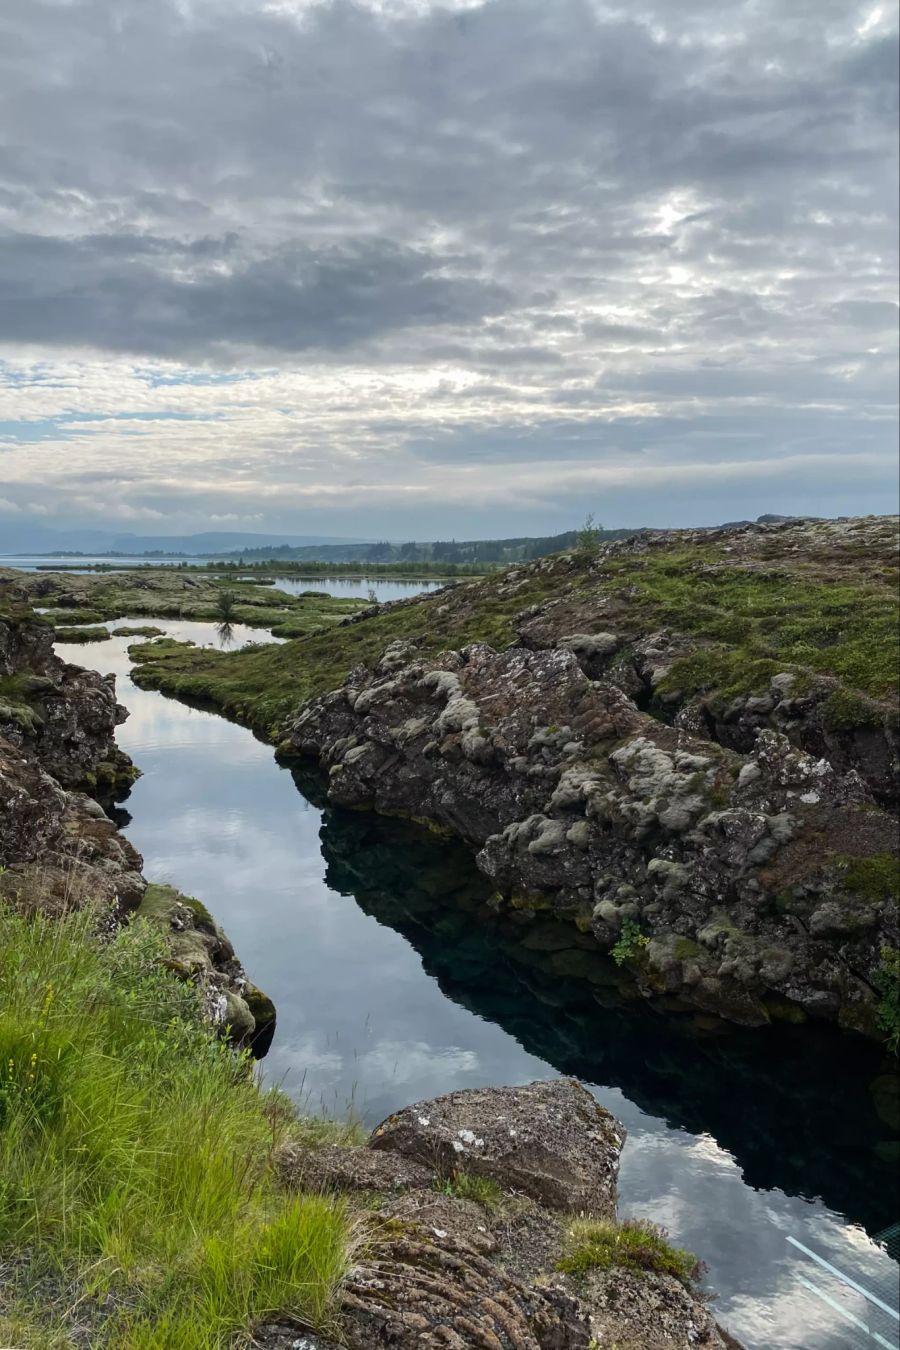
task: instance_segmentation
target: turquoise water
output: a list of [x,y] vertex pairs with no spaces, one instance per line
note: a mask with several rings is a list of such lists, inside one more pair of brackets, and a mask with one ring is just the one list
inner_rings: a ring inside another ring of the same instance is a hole
[[[119,698],[132,712],[117,737],[144,772],[125,805],[127,834],[145,857],[145,872],[202,898],[226,928],[253,978],[276,1000],[279,1026],[263,1072],[310,1109],[354,1110],[371,1125],[400,1105],[455,1088],[527,1081],[560,1073],[578,1075],[629,1129],[621,1170],[620,1213],[649,1216],[706,1259],[718,1317],[751,1350],[829,1350],[897,1343],[896,1319],[818,1262],[822,1260],[895,1309],[896,1267],[869,1237],[896,1219],[897,1080],[878,1047],[831,1032],[792,1027],[746,1032],[636,1001],[617,969],[570,926],[517,921],[489,909],[486,888],[466,851],[394,821],[323,806],[319,777],[307,768],[283,766],[247,729],[131,684],[124,638],[85,647],[59,647],[66,659],[118,674]],[[160,621],[167,632],[217,642],[214,626]],[[235,628],[231,642],[260,641],[260,632]]]

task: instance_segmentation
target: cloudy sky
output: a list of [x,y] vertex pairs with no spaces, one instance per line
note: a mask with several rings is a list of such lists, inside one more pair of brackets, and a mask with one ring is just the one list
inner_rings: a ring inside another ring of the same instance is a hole
[[379,537],[471,536],[570,529],[591,509],[607,525],[708,523],[773,510],[837,514],[896,509],[897,6],[824,0],[354,0],[5,0],[0,9],[0,529],[28,520],[159,533],[222,528]]

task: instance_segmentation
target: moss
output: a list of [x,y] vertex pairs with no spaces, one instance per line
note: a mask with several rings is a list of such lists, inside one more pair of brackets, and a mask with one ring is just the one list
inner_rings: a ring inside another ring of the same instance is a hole
[[112,629],[112,635],[119,637],[137,637],[150,638],[164,635],[164,630],[152,625],[134,626],[124,625]]
[[697,958],[703,954],[703,950],[698,943],[690,939],[680,936],[676,938],[673,947],[673,954],[677,959],[682,961]]
[[670,1275],[690,1289],[694,1286],[702,1273],[703,1266],[691,1252],[670,1245],[663,1230],[649,1223],[638,1221],[626,1221],[622,1223],[581,1220],[571,1224],[567,1252],[557,1264],[557,1269],[566,1273],[578,1275],[594,1270],[623,1269],[638,1273],[652,1273]]
[[857,727],[876,726],[884,720],[884,711],[875,704],[851,690],[840,688],[833,691],[823,703],[822,708],[826,725],[835,730],[851,730]]
[[806,1023],[808,1019],[806,1011],[799,1005],[787,999],[775,995],[767,997],[764,1001],[765,1011],[771,1021],[799,1025]]
[[54,636],[54,641],[59,643],[78,644],[84,644],[107,640],[110,635],[106,627],[69,627],[57,626]]
[[834,855],[834,859],[843,869],[843,883],[846,890],[870,902],[897,901],[900,897],[900,858],[890,853],[880,853],[865,857],[849,857],[845,855]]

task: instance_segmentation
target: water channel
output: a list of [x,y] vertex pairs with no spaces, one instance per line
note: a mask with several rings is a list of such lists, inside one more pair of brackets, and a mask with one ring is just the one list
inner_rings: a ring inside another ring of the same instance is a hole
[[[278,765],[272,750],[239,725],[133,685],[125,637],[86,646],[57,646],[62,658],[117,676],[118,697],[131,713],[117,738],[143,771],[123,809],[126,833],[144,857],[146,875],[200,897],[223,924],[253,979],[277,1002],[279,1028],[262,1072],[311,1110],[354,1111],[370,1125],[403,1104],[453,1089],[568,1074],[580,1077],[629,1130],[621,1169],[620,1211],[662,1222],[674,1241],[705,1256],[718,1319],[751,1350],[822,1350],[897,1345],[897,1268],[872,1237],[897,1219],[897,1078],[879,1048],[825,1029],[785,1027],[748,1031],[671,1013],[628,996],[616,968],[573,929],[547,922],[523,924],[489,910],[486,887],[465,850],[392,820],[327,807],[314,770]],[[146,619],[173,636],[218,642],[210,624]],[[265,638],[260,632],[235,626],[231,646]]]

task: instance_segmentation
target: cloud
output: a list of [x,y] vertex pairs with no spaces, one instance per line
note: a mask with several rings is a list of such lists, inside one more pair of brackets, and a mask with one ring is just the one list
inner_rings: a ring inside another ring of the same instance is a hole
[[733,515],[725,483],[771,478],[772,510],[786,503],[782,460],[797,483],[793,503],[891,505],[885,459],[896,449],[896,15],[852,0],[747,0],[729,7],[698,1],[641,0],[625,9],[596,0],[490,0],[448,4],[421,0],[163,0],[149,8],[132,0],[11,0],[0,11],[0,436],[0,472],[9,501],[78,499],[86,519],[102,518],[103,506],[86,488],[101,471],[117,509],[156,512],[177,530],[223,513],[290,524],[275,511],[344,510],[337,502],[357,502],[341,527],[365,535],[402,519],[437,522],[458,501],[457,533],[482,501],[486,520],[562,527],[583,463],[627,510],[644,483],[642,518],[689,511],[688,471],[723,487],[702,509]]

